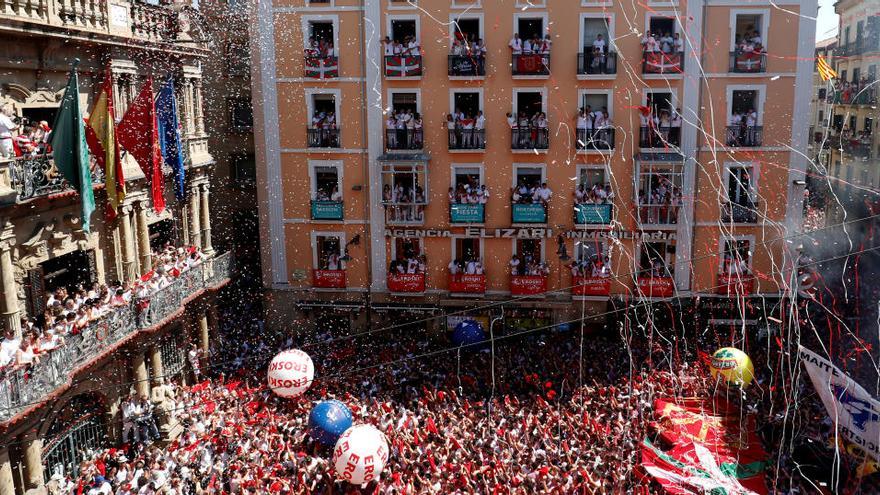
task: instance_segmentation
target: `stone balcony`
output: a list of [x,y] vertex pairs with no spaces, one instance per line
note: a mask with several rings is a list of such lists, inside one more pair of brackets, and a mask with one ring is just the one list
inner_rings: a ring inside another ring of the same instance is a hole
[[196,299],[206,291],[219,289],[231,280],[233,261],[230,252],[211,258],[183,273],[170,285],[146,297],[134,299],[130,304],[116,309],[105,317],[92,323],[79,334],[65,337],[65,344],[42,358],[36,365],[26,370],[10,370],[0,377],[0,425],[31,409],[38,408],[49,397],[62,391],[73,382],[74,377],[110,355],[141,332],[158,328],[173,320],[186,304]]

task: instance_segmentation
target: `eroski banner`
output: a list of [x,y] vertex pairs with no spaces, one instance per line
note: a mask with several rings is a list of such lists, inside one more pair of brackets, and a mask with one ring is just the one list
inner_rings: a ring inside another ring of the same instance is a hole
[[880,460],[880,403],[857,383],[827,360],[801,346],[799,350],[799,354],[815,388],[826,408],[830,417],[837,425],[837,429],[844,438],[860,447],[875,459]]

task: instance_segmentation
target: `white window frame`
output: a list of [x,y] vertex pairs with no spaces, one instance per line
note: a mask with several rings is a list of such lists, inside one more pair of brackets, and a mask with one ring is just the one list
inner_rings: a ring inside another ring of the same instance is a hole
[[[615,36],[614,31],[615,14],[611,13],[602,12],[600,13],[581,13],[579,19],[579,41],[578,50],[583,49],[585,44],[584,21],[587,19],[605,19],[608,30],[608,35],[606,39],[607,51],[616,51],[616,47],[614,43]],[[592,2],[588,0],[583,0],[583,6],[599,6],[611,4],[611,0],[599,0]],[[590,40],[590,46],[592,46],[592,40]]]
[[480,185],[485,185],[484,180],[485,180],[484,165],[483,163],[454,163],[450,165],[450,187],[456,188],[455,178],[458,169],[478,169],[479,181]]
[[668,256],[668,246],[674,243],[676,250],[675,254],[671,257],[671,262],[667,263],[671,277],[674,281],[675,277],[675,266],[678,261],[678,249],[677,240],[667,238],[665,239],[653,239],[643,238],[638,242],[637,247],[636,257],[634,260],[636,269],[638,276],[642,276],[641,273],[645,269],[641,267],[641,256],[643,249],[643,245],[646,243],[653,243],[662,242],[667,245],[667,251],[664,255],[664,257]]
[[518,118],[519,109],[517,108],[518,94],[521,93],[541,93],[542,111],[547,117],[548,122],[550,122],[550,118],[549,109],[547,103],[548,100],[546,87],[524,87],[520,88],[518,87],[512,89],[512,111],[514,116]]
[[[419,43],[421,45],[423,41],[422,38],[422,32],[420,22],[420,16],[417,14],[388,14],[386,17],[386,36],[393,40],[392,21],[415,21],[416,33],[416,39]],[[397,7],[397,9],[405,8],[406,9],[414,9],[418,7],[407,6],[405,7]],[[395,7],[388,7],[394,11]]]
[[756,243],[756,235],[723,235],[719,237],[717,253],[718,251],[718,261],[717,265],[718,273],[722,273],[724,259],[725,245],[726,241],[748,241],[750,254],[746,264],[750,273],[752,270],[753,258],[756,253],[755,249]]
[[[475,19],[479,21],[479,29],[478,38],[485,40],[485,22],[483,13],[472,13],[471,12],[458,14],[454,13],[449,13],[449,35],[450,49],[455,38],[455,36],[458,31],[456,27],[458,20],[471,20]],[[477,4],[480,0],[476,0]]]
[[305,88],[304,92],[307,108],[306,122],[307,128],[311,129],[312,121],[314,114],[314,95],[334,95],[334,100],[336,123],[337,130],[342,128],[342,122],[340,110],[341,105],[342,89],[316,88]]
[[[391,242],[390,251],[391,261],[397,260],[397,238],[392,238]],[[406,239],[415,239],[418,241],[419,251],[421,254],[425,254],[425,248],[424,237],[414,237],[410,238],[403,238]]]
[[606,7],[612,5],[612,0],[581,0],[581,7]]
[[542,163],[514,163],[512,168],[511,187],[515,187],[519,184],[517,178],[519,169],[526,168],[541,169],[541,181],[542,183],[547,181],[546,170],[546,164]]
[[[602,163],[593,163],[589,164],[579,164],[576,169],[576,177],[574,186],[573,191],[576,191],[578,186],[580,185],[580,179],[583,171],[592,170],[602,170],[604,174],[605,182],[611,183],[610,176],[610,168],[608,164]],[[612,185],[612,192],[613,190],[613,183]]]
[[478,94],[479,108],[477,109],[484,112],[485,117],[484,104],[484,88],[469,88],[453,88],[449,89],[449,114],[453,113],[455,109],[455,95],[461,93],[467,93]]
[[328,14],[309,14],[301,16],[301,24],[303,43],[303,49],[309,49],[309,36],[310,30],[308,25],[312,22],[324,22],[331,21],[333,26],[334,42],[334,50],[337,57],[341,54],[339,43],[339,19],[338,15]]
[[[546,252],[547,242],[547,238],[528,238],[522,240],[532,240],[539,241],[540,245],[541,257],[540,262],[547,262]],[[512,243],[512,256],[518,256],[519,254],[517,248],[517,241],[521,239],[513,238],[515,239],[511,239]]]
[[340,247],[340,257],[344,256],[346,242],[345,237],[345,232],[344,232],[313,230],[310,234],[312,257],[312,268],[317,271],[319,267],[317,248],[317,237],[336,237],[339,239]]
[[[421,95],[421,88],[389,88],[387,91],[387,102],[385,110],[386,119],[389,112],[394,112],[393,103],[393,95],[396,93],[412,93],[416,94],[416,113],[422,114],[421,103],[422,102]],[[383,124],[383,130],[384,128],[384,122]]]
[[572,261],[581,261],[579,254],[579,247],[587,243],[592,244],[598,243],[601,247],[601,252],[602,256],[608,256],[610,263],[611,256],[609,248],[609,243],[607,239],[603,239],[599,240],[595,239],[574,239],[572,250]]
[[[452,235],[451,238],[451,247],[450,251],[451,255],[450,261],[452,261],[459,258],[459,254],[457,250],[457,245],[456,241],[459,240],[466,239],[477,240],[478,242],[480,253],[480,259],[485,260],[486,258],[485,247],[485,243],[483,238],[478,238],[470,237],[462,235]],[[486,267],[484,262],[484,274],[486,273],[485,271]]]
[[761,15],[761,20],[760,35],[762,39],[762,44],[765,48],[769,46],[768,40],[770,21],[770,9],[731,9],[729,14],[730,24],[730,44],[730,52],[735,51],[736,45],[736,35],[735,31],[736,27],[736,17],[739,15]]
[[305,0],[305,8],[310,9],[319,10],[331,8],[335,7],[335,0],[329,0],[329,5],[326,3],[316,4],[312,4],[310,0]]
[[641,103],[643,106],[647,106],[649,93],[667,93],[671,94],[673,109],[680,108],[681,104],[678,95],[678,89],[673,87],[674,88],[660,87],[650,87],[642,89],[642,98]]
[[320,167],[335,168],[337,175],[337,188],[343,195],[343,201],[345,196],[342,188],[343,178],[344,164],[342,160],[309,160],[308,162],[310,183],[310,196],[312,200],[315,200],[317,189],[317,173],[316,168]]
[[760,84],[762,85],[726,85],[726,119],[724,125],[727,126],[732,115],[732,97],[734,91],[757,91],[757,99],[756,110],[758,114],[757,126],[763,126],[764,109],[767,91],[766,90],[766,85]]
[[541,18],[543,29],[541,39],[544,39],[549,32],[549,14],[546,12],[533,12],[528,9],[533,8],[542,8],[547,5],[537,5],[537,1],[530,2],[517,0],[517,7],[529,7],[524,11],[513,14],[513,18],[512,29],[510,37],[512,37],[514,33],[519,33],[519,23],[520,19],[530,19]]
[[482,5],[481,0],[451,0],[450,9],[462,9],[466,8],[471,9],[481,9]]
[[751,177],[751,193],[753,201],[758,201],[759,195],[760,162],[754,161],[749,161],[747,162],[725,162],[723,165],[724,171],[723,173],[724,181],[722,185],[725,200],[730,201],[729,194],[728,185],[730,170],[736,168],[749,168]]
[[[671,18],[673,23],[674,29],[672,35],[679,33],[682,40],[684,40],[684,33],[681,32],[681,27],[677,16],[682,13],[674,11],[648,11],[645,15],[643,36],[650,28],[650,21],[652,17]],[[664,1],[656,3],[666,5],[673,5],[676,3]],[[654,3],[649,1],[649,5]]]
[[577,108],[581,108],[582,103],[585,95],[599,95],[603,94],[606,95],[606,104],[610,118],[613,122],[614,117],[613,108],[614,110],[613,101],[613,97],[614,89],[578,89],[578,103]]

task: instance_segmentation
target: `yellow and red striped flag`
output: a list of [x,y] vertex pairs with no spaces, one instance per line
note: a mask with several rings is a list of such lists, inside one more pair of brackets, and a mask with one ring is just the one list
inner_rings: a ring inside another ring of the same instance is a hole
[[819,74],[823,81],[828,81],[838,77],[837,73],[830,65],[825,59],[824,56],[817,56],[817,69]]
[[112,94],[112,76],[108,68],[100,91],[88,119],[86,130],[87,143],[91,152],[96,158],[98,166],[104,170],[105,178],[105,188],[110,208],[107,213],[110,218],[115,217],[118,208],[126,196],[126,189],[119,149],[119,144],[116,137],[114,107]]

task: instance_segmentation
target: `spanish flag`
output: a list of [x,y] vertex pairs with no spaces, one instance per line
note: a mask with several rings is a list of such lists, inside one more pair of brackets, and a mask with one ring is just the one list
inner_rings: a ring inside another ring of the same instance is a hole
[[99,94],[89,115],[86,131],[87,144],[91,152],[96,158],[98,166],[105,171],[105,188],[109,204],[108,217],[115,218],[118,207],[126,196],[125,182],[119,150],[119,144],[116,137],[115,120],[112,92],[112,76],[108,68]]
[[824,56],[817,56],[817,69],[819,74],[823,81],[828,81],[837,78],[838,76],[837,72],[835,71],[825,59]]

